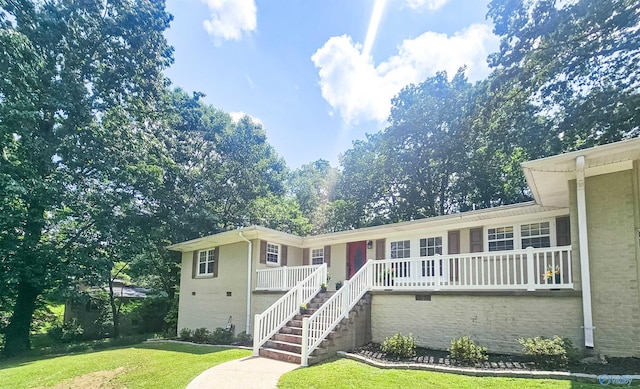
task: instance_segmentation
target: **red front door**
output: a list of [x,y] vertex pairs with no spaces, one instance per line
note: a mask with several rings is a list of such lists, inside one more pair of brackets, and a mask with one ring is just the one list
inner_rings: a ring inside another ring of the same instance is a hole
[[347,244],[347,252],[348,256],[347,265],[347,274],[349,279],[365,264],[366,260],[366,241],[361,241],[359,242],[353,242]]

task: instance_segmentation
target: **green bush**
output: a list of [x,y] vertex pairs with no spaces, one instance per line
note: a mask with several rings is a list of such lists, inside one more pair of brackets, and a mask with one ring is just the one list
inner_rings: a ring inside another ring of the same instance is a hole
[[465,365],[474,365],[486,361],[488,358],[486,351],[487,351],[486,347],[482,347],[478,345],[468,336],[465,336],[452,340],[450,348],[449,347],[450,358],[460,364]]
[[193,331],[192,340],[196,343],[208,343],[210,339],[211,333],[209,330],[203,327],[204,328],[198,328]]
[[395,356],[397,358],[410,358],[416,355],[416,351],[415,353],[416,347],[415,339],[410,333],[408,336],[404,336],[400,333],[397,333],[391,337],[385,339],[381,345],[382,351],[391,356]]
[[58,323],[56,324],[47,331],[47,336],[48,336],[55,341],[65,343],[76,341],[81,339],[84,332],[83,328],[77,323],[76,318],[62,324]]
[[243,331],[237,335],[236,338],[236,343],[240,344],[241,345],[251,345],[252,343],[252,337],[244,331]]
[[578,353],[570,340],[556,336],[552,339],[540,336],[534,338],[518,339],[518,342],[523,346],[523,350],[525,354],[532,356],[536,365],[545,369],[550,369],[565,368],[571,360],[577,359]]
[[235,339],[233,332],[232,332],[218,326],[210,336],[210,342],[213,344],[223,345],[227,345],[233,343]]
[[191,330],[188,328],[184,328],[180,330],[179,335],[179,339],[184,340],[190,340],[192,336],[192,330]]

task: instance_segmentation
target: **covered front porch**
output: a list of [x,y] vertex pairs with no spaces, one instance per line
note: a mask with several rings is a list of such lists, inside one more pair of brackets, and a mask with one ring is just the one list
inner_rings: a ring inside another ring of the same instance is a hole
[[[362,266],[369,268],[366,286],[368,290],[401,291],[477,290],[481,291],[502,290],[526,290],[573,289],[572,246],[562,246],[547,248],[529,248],[518,250],[501,251],[396,259],[369,260]],[[257,270],[256,291],[289,291],[321,265],[309,265],[307,266],[286,266],[275,268]]]

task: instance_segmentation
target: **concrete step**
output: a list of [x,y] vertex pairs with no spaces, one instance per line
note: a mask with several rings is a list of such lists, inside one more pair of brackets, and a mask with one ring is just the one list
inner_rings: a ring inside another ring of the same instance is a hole
[[284,334],[302,335],[302,328],[301,326],[299,327],[285,326],[280,329],[279,333]]
[[278,333],[273,336],[274,340],[279,341],[298,344],[302,344],[302,336],[300,335],[284,333]]

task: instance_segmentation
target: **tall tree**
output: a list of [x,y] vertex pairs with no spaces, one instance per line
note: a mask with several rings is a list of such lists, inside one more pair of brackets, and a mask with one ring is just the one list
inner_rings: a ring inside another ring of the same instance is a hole
[[[126,112],[127,120],[138,120],[153,109],[153,104],[163,87],[162,70],[171,62],[171,50],[163,35],[172,17],[164,11],[164,1],[104,1],[92,0],[80,2],[57,0],[43,2],[22,0],[13,1],[1,0],[0,5],[0,46],[3,50],[0,66],[3,76],[0,80],[0,137],[2,141],[3,157],[0,174],[13,190],[1,200],[3,205],[10,204],[11,213],[0,217],[12,236],[3,242],[2,267],[8,271],[9,289],[16,295],[9,323],[5,329],[5,355],[15,355],[29,348],[29,326],[37,298],[44,289],[54,284],[73,269],[68,263],[69,255],[77,246],[77,236],[66,234],[60,223],[75,224],[72,234],[81,234],[91,228],[91,218],[78,205],[85,194],[74,185],[83,177],[95,174],[96,169],[114,169],[103,162],[112,150],[96,147],[86,150],[87,145],[99,145],[101,137],[112,136],[107,132],[100,132],[104,115],[116,107]],[[82,162],[90,155],[94,163],[87,169]]]

